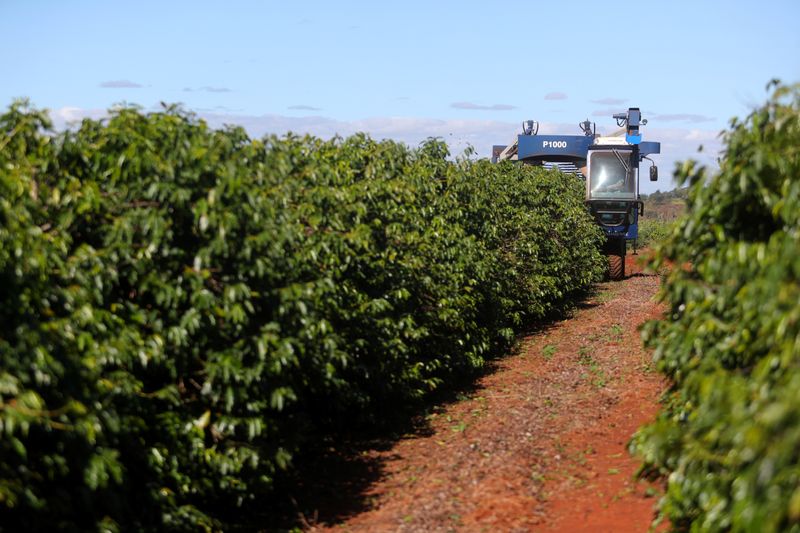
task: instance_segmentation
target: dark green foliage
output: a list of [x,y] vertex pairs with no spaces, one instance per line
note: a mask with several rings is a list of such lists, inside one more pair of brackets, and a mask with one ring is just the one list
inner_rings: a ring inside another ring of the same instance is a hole
[[687,163],[680,175],[691,184],[686,215],[661,249],[659,260],[675,262],[662,294],[669,307],[667,319],[649,324],[644,333],[648,344],[654,347],[658,366],[675,382],[665,409],[655,423],[640,430],[632,444],[650,469],[669,475],[668,489],[660,509],[675,527],[703,531],[800,531],[800,87],[777,86],[770,101],[742,122],[734,121],[725,137],[726,150],[719,173],[711,177]]
[[657,205],[667,203],[671,203],[677,201],[681,202],[687,199],[689,191],[689,187],[679,187],[672,190],[663,192],[658,190],[650,194],[642,194],[641,198],[647,205]]
[[433,140],[417,150],[360,136],[329,141],[292,137],[251,140],[238,127],[216,132],[178,108],[147,115],[130,108],[117,109],[107,122],[85,120],[78,131],[53,134],[46,116],[18,102],[0,120],[0,525],[18,530],[214,530],[248,523],[248,512],[264,507],[275,472],[288,467],[293,453],[335,428],[368,422],[414,403],[454,378],[471,375],[489,357],[509,347],[516,329],[557,309],[599,276],[604,262],[597,251],[602,237],[583,207],[580,187],[561,174],[526,168],[448,161],[445,145]]
[[587,218],[583,200],[585,192],[580,181],[566,179],[559,172],[548,172],[508,162],[494,165],[485,160],[464,167],[450,179],[450,191],[460,208],[450,210],[461,217],[458,221],[492,251],[493,271],[490,278],[500,285],[495,289],[500,296],[497,313],[512,320],[509,326],[516,328],[532,318],[539,319],[552,310],[554,303],[564,302],[604,274],[605,260],[598,262],[596,252],[603,244],[605,238],[599,227]]
[[656,218],[648,218],[640,217],[638,224],[638,235],[637,244],[640,248],[653,247],[665,241],[669,236],[674,226],[674,223]]

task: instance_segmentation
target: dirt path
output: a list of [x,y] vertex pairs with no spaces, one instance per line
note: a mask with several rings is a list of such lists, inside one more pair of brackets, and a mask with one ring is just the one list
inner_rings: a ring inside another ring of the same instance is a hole
[[484,377],[470,397],[443,407],[429,417],[429,431],[395,442],[390,448],[361,451],[366,461],[380,466],[362,490],[363,505],[342,518],[340,511],[334,518],[318,515],[306,524],[313,531],[615,531],[646,531],[653,517],[653,506],[661,489],[633,479],[638,463],[627,454],[626,444],[638,426],[654,417],[664,382],[650,367],[650,356],[642,349],[637,326],[646,320],[657,317],[662,310],[652,299],[658,287],[659,277],[636,273],[622,282],[603,284],[598,294],[571,318],[525,338],[519,354],[499,361],[496,371]]

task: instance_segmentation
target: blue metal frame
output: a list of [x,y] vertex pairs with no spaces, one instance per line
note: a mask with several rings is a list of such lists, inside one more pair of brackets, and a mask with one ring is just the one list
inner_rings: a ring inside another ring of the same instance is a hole
[[[594,136],[576,135],[518,135],[518,143],[517,156],[519,161],[546,161],[550,162],[577,161],[584,161],[588,159],[589,151],[594,145]],[[638,238],[638,222],[639,212],[638,208],[633,208],[634,223],[617,226],[600,225],[607,237],[613,239],[633,240]],[[638,155],[635,165],[638,179],[639,163],[647,156],[660,153],[660,143],[650,141],[642,142],[640,133],[633,139],[628,136],[627,141],[637,147]],[[631,204],[630,200],[623,201]]]
[[643,157],[653,154],[660,154],[660,142],[646,141],[639,143],[640,162]]
[[[522,162],[540,163],[549,162],[567,162],[574,163],[586,161],[590,150],[594,145],[595,141],[594,135],[523,135],[518,135],[517,144],[517,159]],[[614,115],[619,121],[625,118],[627,122],[626,141],[629,145],[633,145],[639,158],[635,163],[638,181],[639,163],[647,156],[660,153],[660,142],[642,141],[642,136],[639,129],[641,114],[638,108],[630,108],[627,114]],[[632,240],[638,237],[639,200],[618,200],[629,204],[629,208],[633,208],[634,220],[632,224],[615,226],[600,225],[609,239],[619,239]],[[499,146],[494,146],[495,156],[505,147]],[[603,202],[595,200],[591,202]]]
[[[518,157],[519,161],[539,159],[553,161],[587,158],[589,149],[593,146],[595,140],[591,137],[580,135],[518,135]],[[654,154],[660,154],[660,142],[644,141],[638,143],[640,161],[646,156]]]
[[532,159],[555,160],[586,159],[589,148],[593,143],[593,137],[578,135],[518,135],[518,160]]

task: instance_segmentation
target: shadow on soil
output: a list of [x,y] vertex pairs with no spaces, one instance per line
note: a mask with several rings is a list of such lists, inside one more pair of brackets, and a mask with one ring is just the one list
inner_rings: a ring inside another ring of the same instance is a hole
[[480,379],[495,372],[501,360],[517,353],[524,338],[556,328],[558,321],[571,317],[576,312],[601,305],[613,296],[613,291],[602,283],[556,311],[546,319],[522,329],[517,337],[516,347],[511,351],[486,362],[482,370],[467,378],[449,384],[449,388],[431,395],[414,414],[401,414],[381,424],[379,428],[329,436],[293,460],[293,470],[280,474],[276,480],[273,493],[258,518],[258,530],[274,532],[305,530],[318,526],[334,526],[350,517],[370,510],[376,503],[369,493],[370,488],[385,475],[385,464],[396,456],[385,454],[401,439],[431,436],[434,432],[429,422],[429,414],[445,411],[448,405],[470,398],[481,391]]
[[481,376],[494,372],[497,362],[490,361],[478,375],[455,384],[448,390],[432,396],[415,415],[398,416],[381,424],[378,428],[328,437],[316,447],[306,450],[303,455],[295,458],[294,469],[276,480],[274,494],[270,499],[270,509],[264,509],[259,519],[265,531],[278,531],[306,530],[316,526],[332,526],[348,518],[371,509],[375,503],[369,495],[369,489],[385,475],[385,463],[398,456],[385,454],[401,439],[431,436],[434,432],[428,421],[428,414],[444,411],[448,405],[473,396],[481,390],[478,381]]
[[659,274],[655,272],[638,272],[625,277],[627,278],[625,279],[632,278],[639,278],[641,277],[646,278],[653,277],[657,277],[661,274]]

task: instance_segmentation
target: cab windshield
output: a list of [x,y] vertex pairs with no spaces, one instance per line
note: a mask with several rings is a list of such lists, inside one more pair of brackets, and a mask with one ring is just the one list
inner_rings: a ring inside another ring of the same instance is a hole
[[630,163],[630,152],[617,150],[609,151],[595,152],[591,154],[589,164],[589,182],[590,198],[604,198],[635,199],[636,193],[635,175]]

